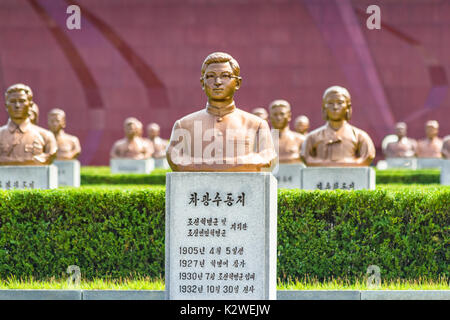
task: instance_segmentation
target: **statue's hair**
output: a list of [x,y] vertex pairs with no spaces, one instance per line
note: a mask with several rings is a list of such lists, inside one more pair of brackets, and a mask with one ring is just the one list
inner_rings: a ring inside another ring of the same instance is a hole
[[276,107],[281,106],[285,107],[290,111],[291,111],[291,107],[288,101],[281,99],[276,99],[278,100],[274,100],[269,106],[269,110],[271,110],[275,108]]
[[129,117],[125,119],[124,124],[125,125],[131,122],[134,122],[141,131],[143,127],[142,123],[136,118],[134,117]]
[[401,126],[405,128],[407,128],[407,124],[404,122],[398,122],[398,124],[397,122],[395,126],[396,128],[400,126]]
[[324,120],[328,120],[327,117],[325,110],[324,112],[325,101],[326,97],[330,94],[334,93],[341,94],[345,97],[348,108],[346,116],[346,120],[350,120],[351,119],[352,111],[351,97],[349,92],[346,88],[339,86],[335,85],[330,87],[326,89],[323,95],[322,102],[322,108],[323,116]]
[[159,131],[160,130],[160,126],[156,123],[153,122],[153,123],[148,124],[147,126],[147,130],[149,130],[151,128],[155,128]]
[[297,117],[294,122],[296,123],[302,121],[304,121],[308,123],[310,122],[308,117],[304,115],[301,115]]
[[209,54],[205,59],[202,65],[201,70],[201,75],[203,76],[209,64],[216,63],[220,63],[229,62],[230,65],[233,71],[234,75],[239,77],[240,73],[240,68],[238,62],[230,55],[226,53],[222,52],[215,52],[210,54]]
[[438,121],[434,120],[430,120],[426,122],[426,127],[430,126],[435,128],[439,128],[439,124]]
[[66,115],[64,111],[62,109],[56,108],[54,108],[50,110],[48,114],[48,115],[57,114],[61,115],[65,120]]
[[5,99],[10,93],[14,92],[18,92],[23,91],[26,93],[28,101],[32,102],[33,97],[33,93],[30,87],[26,85],[21,83],[17,83],[8,87],[5,93]]

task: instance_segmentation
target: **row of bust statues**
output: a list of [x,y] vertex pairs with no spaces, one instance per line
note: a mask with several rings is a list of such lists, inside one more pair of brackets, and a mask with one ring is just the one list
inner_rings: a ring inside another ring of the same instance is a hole
[[[207,98],[206,106],[201,110],[185,116],[175,122],[169,142],[159,138],[159,125],[152,123],[147,128],[149,139],[142,138],[143,130],[142,123],[135,118],[127,118],[124,124],[125,138],[118,141],[113,146],[110,154],[112,158],[130,158],[134,159],[159,158],[166,158],[173,171],[263,171],[272,168],[279,157],[280,163],[304,162],[308,166],[369,166],[375,156],[375,146],[367,133],[349,123],[352,113],[351,97],[348,90],[340,86],[333,86],[326,89],[322,97],[322,116],[325,121],[324,125],[308,133],[309,121],[304,115],[296,120],[296,131],[290,131],[291,111],[290,104],[285,100],[274,100],[269,107],[269,114],[262,108],[249,113],[235,107],[234,93],[241,88],[240,64],[230,55],[222,52],[214,52],[206,57],[201,67],[200,85]],[[36,125],[38,113],[33,113],[33,108],[37,109],[31,89],[24,84],[17,84],[8,88],[5,94],[6,106],[9,116],[8,123],[0,128],[0,165],[43,165],[51,163],[54,158],[63,159],[74,159],[79,155],[81,148],[77,138],[64,132],[65,124],[65,113],[59,109],[53,109],[49,114],[49,131]],[[386,152],[397,149],[402,149],[403,145],[414,144],[406,138],[406,131],[404,135],[398,134],[396,146],[389,144],[386,148]],[[442,153],[446,158],[450,152],[450,143],[445,140],[442,144]],[[439,144],[433,138],[431,142],[417,144],[415,154],[424,146]],[[270,130],[268,123],[264,117],[269,118],[274,130]],[[274,138],[278,139],[278,154],[275,149]]]
[[9,118],[7,124],[0,128],[0,165],[47,165],[52,163],[55,159],[60,160],[70,160],[75,159],[79,156],[81,149],[79,141],[77,137],[70,135],[65,132],[66,123],[64,110],[56,108],[51,110],[48,115],[48,125],[50,130],[47,130],[37,125],[39,117],[39,109],[36,103],[33,102],[33,93],[30,87],[23,84],[15,84],[6,89],[5,95],[5,103]]
[[388,158],[409,158],[413,157],[422,158],[445,158],[450,159],[450,135],[443,139],[438,136],[439,132],[439,123],[435,120],[428,120],[425,125],[425,138],[418,141],[407,136],[407,127],[406,123],[402,122],[397,123],[395,127],[395,135],[390,135],[385,138],[382,144],[383,154]]

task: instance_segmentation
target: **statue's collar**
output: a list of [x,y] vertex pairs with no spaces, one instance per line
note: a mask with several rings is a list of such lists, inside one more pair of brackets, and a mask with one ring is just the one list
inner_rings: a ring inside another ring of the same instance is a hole
[[236,109],[234,101],[232,103],[224,107],[218,107],[211,105],[208,102],[206,105],[206,109],[209,114],[219,117],[222,117],[232,112]]
[[29,118],[27,118],[24,122],[19,125],[18,125],[15,123],[10,119],[8,121],[8,125],[7,125],[10,132],[12,133],[18,129],[23,133],[27,132],[27,131],[31,124],[31,122]]

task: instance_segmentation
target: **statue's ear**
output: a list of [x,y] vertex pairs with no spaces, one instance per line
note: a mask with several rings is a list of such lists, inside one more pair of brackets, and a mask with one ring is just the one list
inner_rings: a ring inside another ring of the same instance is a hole
[[352,107],[350,102],[347,103],[347,107],[346,120],[349,121],[351,119],[352,115]]
[[205,90],[204,85],[204,78],[203,77],[204,76],[200,77],[200,81],[203,92]]
[[240,86],[241,88],[242,78],[238,76],[239,77],[234,78],[236,79],[236,85],[235,90],[239,90]]
[[324,104],[322,104],[322,119],[326,121],[328,120],[327,115],[326,109]]

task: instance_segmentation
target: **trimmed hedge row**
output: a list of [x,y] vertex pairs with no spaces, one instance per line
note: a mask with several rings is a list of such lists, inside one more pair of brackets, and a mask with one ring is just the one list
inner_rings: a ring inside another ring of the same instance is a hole
[[[152,184],[165,185],[165,174],[167,170],[158,169],[149,174],[111,174],[109,167],[82,167],[81,172],[81,185],[104,184]],[[425,170],[376,170],[376,183],[379,184],[399,183],[408,184],[440,184],[440,170],[436,169],[427,169]]]
[[[427,277],[434,280],[442,276],[449,277],[449,262],[450,188],[442,187],[431,191],[419,188],[395,191],[378,190],[372,191],[322,191],[280,190],[278,194],[278,277],[283,280],[307,275],[323,279],[333,277],[359,278],[363,277],[368,266],[374,264],[380,266],[383,279]],[[5,278],[11,275],[18,277],[32,276],[37,279],[61,276],[69,265],[75,264],[81,267],[83,278],[144,276],[164,277],[164,229],[165,192],[164,187],[119,189],[85,188],[81,189],[69,188],[52,190],[0,191],[0,277]]]

